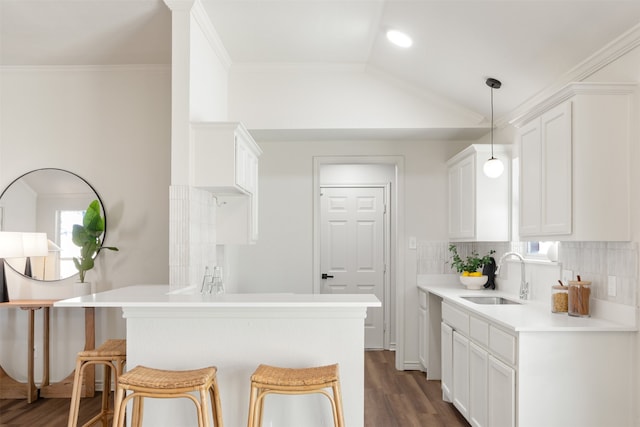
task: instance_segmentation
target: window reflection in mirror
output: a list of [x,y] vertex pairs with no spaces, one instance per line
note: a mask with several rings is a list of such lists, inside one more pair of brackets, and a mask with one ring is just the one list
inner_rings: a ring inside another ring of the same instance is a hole
[[[98,199],[102,207],[102,202],[92,186],[82,178],[71,172],[59,169],[48,168],[31,171],[21,176],[8,185],[0,196],[0,210],[3,216],[0,225],[2,231],[35,232],[45,232],[49,241],[49,256],[31,258],[32,275],[34,279],[48,281],[59,280],[74,276],[77,272],[72,259],[79,255],[79,248],[73,244],[71,236],[73,224],[81,224],[83,215],[91,201]],[[26,258],[12,258],[5,260],[13,269],[22,274],[26,263]]]

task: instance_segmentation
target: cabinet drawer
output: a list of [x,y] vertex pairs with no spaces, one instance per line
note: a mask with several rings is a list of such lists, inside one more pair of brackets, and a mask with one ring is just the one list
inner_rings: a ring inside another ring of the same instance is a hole
[[471,316],[470,319],[470,338],[478,343],[488,347],[489,343],[489,324],[485,321],[475,317]]
[[453,307],[453,306],[443,303],[442,306],[442,315],[443,321],[449,325],[454,329],[465,335],[469,336],[469,315],[462,311]]
[[489,326],[489,347],[492,353],[511,365],[515,365],[516,361],[516,337],[492,326]]

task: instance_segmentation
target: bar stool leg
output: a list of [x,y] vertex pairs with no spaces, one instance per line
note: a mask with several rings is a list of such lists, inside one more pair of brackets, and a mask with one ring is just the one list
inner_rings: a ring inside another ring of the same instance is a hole
[[119,427],[124,425],[124,413],[125,405],[123,405],[124,396],[125,392],[124,389],[116,388],[116,392],[114,406],[113,427]]
[[223,427],[222,410],[219,391],[217,381],[215,377],[209,389],[210,399],[211,401],[212,413],[215,427]]
[[77,360],[76,364],[72,394],[70,405],[70,412],[68,422],[68,427],[75,427],[77,423],[79,412],[80,399],[81,395],[82,371],[82,362]]
[[342,403],[342,399],[340,386],[340,382],[335,382],[332,387],[333,393],[333,398],[335,402],[335,405],[338,417],[336,425],[339,427],[344,427],[344,417]]
[[102,407],[101,413],[102,415],[102,427],[108,427],[108,414],[110,405],[109,400],[111,388],[111,363],[104,363],[103,372],[103,388],[101,401]]

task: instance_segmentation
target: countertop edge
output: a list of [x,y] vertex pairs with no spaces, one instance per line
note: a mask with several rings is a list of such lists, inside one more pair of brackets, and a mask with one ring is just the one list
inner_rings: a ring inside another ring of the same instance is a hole
[[634,325],[629,325],[598,318],[578,318],[559,313],[552,313],[547,305],[533,301],[523,301],[517,305],[482,305],[463,300],[461,296],[488,296],[505,297],[511,299],[518,299],[513,295],[495,290],[481,290],[477,291],[464,289],[459,286],[452,286],[448,280],[440,284],[433,282],[429,284],[419,284],[417,289],[436,295],[446,301],[487,319],[507,329],[517,332],[637,332],[638,328]]
[[263,309],[276,308],[304,308],[308,309],[317,308],[335,308],[339,309],[381,307],[381,301],[372,294],[304,294],[282,293],[238,294],[202,295],[198,292],[192,293],[170,293],[168,285],[134,285],[102,292],[56,301],[53,307],[112,307],[131,308],[135,307],[146,308],[217,308],[224,309],[247,308],[259,308]]

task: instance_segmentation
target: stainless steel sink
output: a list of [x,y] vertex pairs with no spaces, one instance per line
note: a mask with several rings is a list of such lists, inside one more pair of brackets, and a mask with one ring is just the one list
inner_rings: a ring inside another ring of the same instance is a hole
[[469,296],[465,297],[460,297],[466,300],[477,304],[496,305],[520,304],[518,301],[504,298],[503,297],[481,296]]

